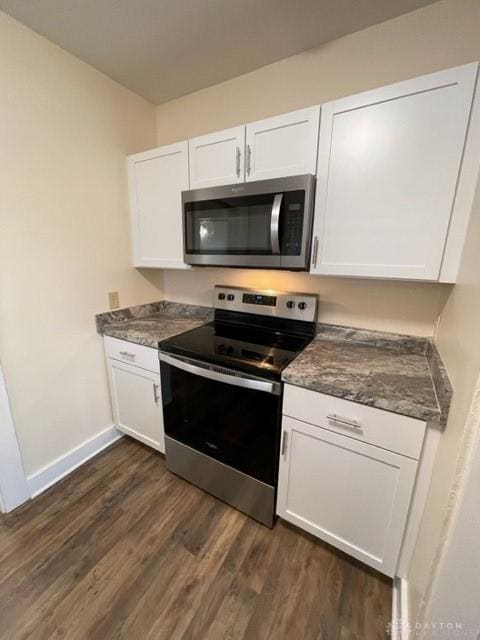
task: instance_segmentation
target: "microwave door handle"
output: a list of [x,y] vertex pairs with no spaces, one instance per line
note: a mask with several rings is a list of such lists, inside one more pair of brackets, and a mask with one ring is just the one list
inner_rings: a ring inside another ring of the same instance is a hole
[[283,198],[283,193],[274,195],[274,197],[271,214],[270,233],[271,240],[272,254],[276,255],[280,254],[279,233],[279,227],[280,211]]

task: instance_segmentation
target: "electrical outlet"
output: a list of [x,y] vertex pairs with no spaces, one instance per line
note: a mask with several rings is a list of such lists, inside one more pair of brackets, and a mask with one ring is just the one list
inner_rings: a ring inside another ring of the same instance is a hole
[[119,308],[120,304],[119,299],[119,292],[117,291],[109,291],[108,294],[109,304],[109,308],[110,310]]

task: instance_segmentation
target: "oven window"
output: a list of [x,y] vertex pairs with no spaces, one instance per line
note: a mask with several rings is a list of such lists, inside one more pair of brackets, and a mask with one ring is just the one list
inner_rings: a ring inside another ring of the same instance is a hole
[[273,202],[275,194],[263,194],[254,196],[246,196],[198,202],[185,203],[186,253],[193,254],[272,255],[270,228]]
[[281,396],[230,385],[201,377],[161,362],[162,395],[165,433],[172,438],[206,455],[272,486],[276,486],[281,417]]

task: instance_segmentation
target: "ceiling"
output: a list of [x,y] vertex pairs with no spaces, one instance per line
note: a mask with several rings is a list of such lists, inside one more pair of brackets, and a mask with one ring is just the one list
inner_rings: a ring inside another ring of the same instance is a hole
[[234,77],[342,36],[432,3],[435,0],[0,0],[0,8],[34,30],[153,103],[158,104]]

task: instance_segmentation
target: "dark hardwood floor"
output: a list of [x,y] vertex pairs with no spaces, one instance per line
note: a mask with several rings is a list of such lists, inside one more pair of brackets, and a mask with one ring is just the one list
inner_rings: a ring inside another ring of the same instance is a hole
[[131,440],[123,440],[29,504],[8,515],[0,515],[0,638],[5,640],[61,638],[97,640],[226,639],[369,640],[384,639],[391,608],[391,582],[280,521],[271,531],[166,471],[163,458]]

